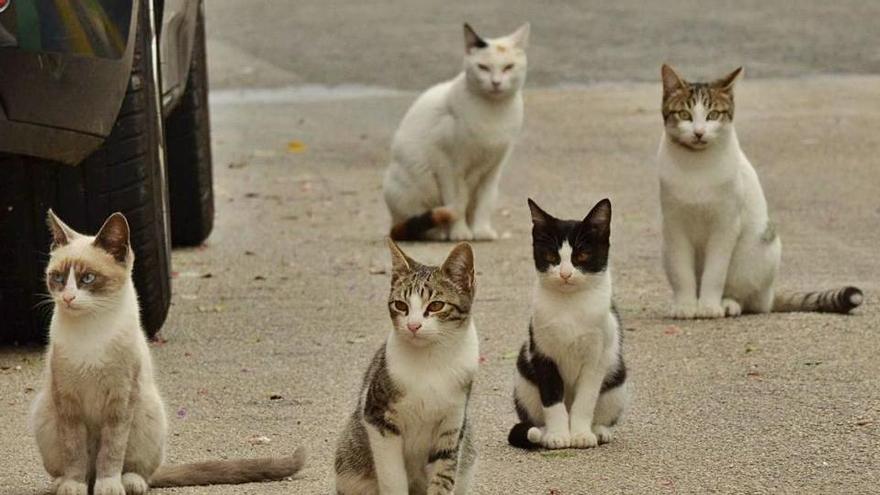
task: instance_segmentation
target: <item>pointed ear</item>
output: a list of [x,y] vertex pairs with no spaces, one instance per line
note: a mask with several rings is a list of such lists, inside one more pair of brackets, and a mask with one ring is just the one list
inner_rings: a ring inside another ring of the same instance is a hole
[[452,280],[454,284],[462,290],[468,292],[472,292],[474,287],[474,256],[470,244],[466,243],[459,243],[454,247],[441,267],[441,271]]
[[533,225],[536,227],[545,227],[549,225],[555,218],[550,215],[543,210],[530,198],[528,198],[528,203],[531,213]]
[[726,92],[732,92],[734,84],[743,72],[743,68],[741,66],[734,70],[734,71],[722,78],[712,83],[712,87],[713,86]]
[[473,29],[468,23],[464,23],[464,37],[465,41],[466,53],[470,53],[474,49],[478,49],[485,48],[488,46],[487,42],[482,39]]
[[527,22],[519,27],[510,37],[515,47],[526,50],[528,46],[530,30],[530,24],[531,23]]
[[612,208],[610,200],[606,198],[597,203],[584,219],[582,223],[590,228],[592,232],[606,240],[610,238],[610,228]]
[[128,255],[130,242],[129,233],[129,226],[125,217],[122,213],[116,212],[107,218],[97,235],[93,244],[109,253],[119,262],[125,262]]
[[50,250],[53,250],[68,243],[79,235],[79,234],[68,226],[55,215],[52,209],[49,209],[47,215],[47,224],[49,227],[53,238]]
[[386,238],[387,243],[391,254],[392,264],[392,282],[402,275],[411,271],[415,265],[415,261],[408,257],[392,239]]
[[673,93],[678,90],[687,88],[687,84],[685,80],[679,76],[677,72],[670,66],[664,63],[661,68],[661,73],[664,91],[664,95],[668,95]]

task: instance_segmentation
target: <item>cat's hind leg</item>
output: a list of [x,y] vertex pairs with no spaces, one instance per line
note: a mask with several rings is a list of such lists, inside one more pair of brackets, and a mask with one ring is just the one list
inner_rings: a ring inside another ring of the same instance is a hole
[[136,405],[128,437],[128,441],[123,468],[122,482],[127,495],[141,495],[148,490],[148,481],[153,474],[163,461],[167,426],[163,405],[157,391],[153,390],[146,390]]
[[628,384],[624,383],[619,386],[601,393],[597,401],[593,422],[593,431],[597,437],[599,444],[609,443],[613,437],[613,429],[620,420],[625,410],[628,403],[629,395]]
[[[88,491],[87,478],[89,450],[87,444],[85,425],[68,425],[62,429],[59,421],[57,412],[47,396],[45,391],[41,391],[35,400],[31,413],[31,427],[35,436],[37,445],[43,461],[44,468],[54,478],[53,491],[56,495],[87,495]],[[75,447],[69,451],[62,437],[66,433]],[[74,452],[75,463],[68,462],[67,452]]]

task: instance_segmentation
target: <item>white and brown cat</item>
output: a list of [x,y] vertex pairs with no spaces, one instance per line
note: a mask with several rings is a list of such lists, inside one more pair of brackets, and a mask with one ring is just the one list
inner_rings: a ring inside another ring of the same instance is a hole
[[393,139],[391,162],[384,177],[383,192],[392,220],[391,237],[396,240],[491,240],[498,237],[491,223],[491,216],[504,166],[522,126],[523,118],[523,101],[521,89],[526,79],[529,24],[524,25],[510,35],[492,39],[482,39],[469,25],[464,24],[465,50],[463,71],[453,79],[431,87],[416,100],[404,117]]
[[70,228],[50,211],[48,220],[53,239],[50,258],[46,271],[47,285],[55,306],[51,322],[44,381],[32,407],[31,423],[45,468],[55,481],[54,490],[57,495],[135,495],[145,493],[150,486],[159,487],[235,483],[280,479],[296,473],[304,464],[304,454],[300,448],[292,457],[202,462],[176,466],[162,466],[167,427],[165,409],[154,379],[151,355],[141,328],[137,296],[131,277],[134,255],[130,245],[128,224],[121,212],[110,215],[96,236],[83,235]]
[[767,203],[757,173],[740,147],[734,127],[734,84],[741,72],[740,68],[714,82],[688,82],[667,65],[662,66],[663,93],[662,112],[665,128],[658,154],[658,163],[663,224],[663,264],[674,294],[671,316],[677,318],[713,318],[751,313],[806,311],[847,313],[862,303],[864,294],[857,287],[803,293],[781,293],[774,289],[781,257],[781,242],[768,213]]

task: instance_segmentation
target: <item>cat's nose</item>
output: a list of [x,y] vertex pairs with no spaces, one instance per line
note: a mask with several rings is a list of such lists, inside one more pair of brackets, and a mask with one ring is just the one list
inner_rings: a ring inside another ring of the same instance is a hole
[[570,271],[560,271],[559,275],[563,280],[567,280],[572,277],[572,272]]
[[418,331],[422,326],[422,324],[417,322],[408,322],[406,326],[413,334],[417,333]]
[[494,88],[496,89],[500,87],[501,83],[501,81],[496,80],[492,80],[491,82]]
[[699,130],[694,130],[694,134],[696,138],[700,139],[704,136],[705,132],[705,130],[701,129],[697,129]]
[[75,300],[76,296],[75,294],[62,294],[62,298],[66,304],[69,304]]

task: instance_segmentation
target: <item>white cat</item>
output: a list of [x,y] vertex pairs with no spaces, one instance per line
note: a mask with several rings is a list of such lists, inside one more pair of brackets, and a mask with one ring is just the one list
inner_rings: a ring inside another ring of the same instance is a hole
[[734,127],[734,84],[743,69],[737,69],[721,79],[710,83],[691,83],[684,80],[670,66],[662,65],[664,134],[660,144],[658,160],[663,227],[663,259],[665,271],[674,293],[671,316],[677,318],[713,318],[738,315],[743,312],[762,313],[773,311],[817,311],[845,313],[862,303],[862,291],[853,287],[818,292],[778,294],[773,289],[781,258],[781,242],[769,217],[766,200],[756,172],[740,147]]
[[466,50],[463,71],[455,79],[434,86],[422,94],[407,112],[393,140],[391,162],[384,178],[384,196],[392,218],[391,238],[398,240],[490,240],[498,238],[490,219],[497,194],[498,184],[507,158],[522,126],[523,104],[521,89],[526,79],[529,26],[528,22],[509,36],[482,40],[467,23],[464,28]]

